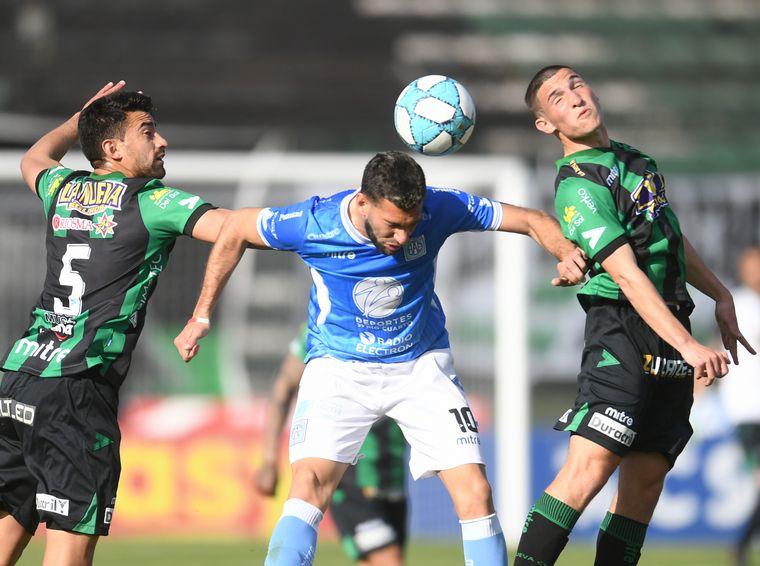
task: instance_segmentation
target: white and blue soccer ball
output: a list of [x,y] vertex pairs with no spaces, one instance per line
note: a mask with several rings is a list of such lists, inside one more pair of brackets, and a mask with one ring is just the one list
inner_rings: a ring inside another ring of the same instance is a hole
[[394,116],[395,128],[408,147],[423,154],[434,156],[450,154],[461,148],[471,136],[475,125],[476,115],[475,105],[467,90],[458,82],[448,77],[440,75],[428,75],[412,81],[401,93],[396,102]]

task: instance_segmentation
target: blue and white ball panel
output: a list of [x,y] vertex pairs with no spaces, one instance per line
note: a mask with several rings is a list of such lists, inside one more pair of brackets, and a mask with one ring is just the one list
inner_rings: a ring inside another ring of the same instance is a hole
[[443,310],[434,291],[435,262],[439,249],[447,238],[456,232],[494,230],[501,225],[502,208],[500,203],[453,189],[428,188],[420,220],[408,243],[392,256],[382,254],[351,222],[347,209],[357,191],[346,191],[327,198],[316,197],[290,206],[264,209],[259,217],[258,230],[265,243],[274,249],[295,251],[310,268],[313,281],[309,306],[309,331],[307,341],[307,359],[329,356],[337,359],[379,362],[398,362],[414,359],[428,350],[449,347]]
[[456,81],[441,75],[430,75],[415,80],[402,91],[396,103],[394,114],[394,122],[397,130],[402,139],[410,148],[428,155],[444,155],[458,150],[471,136],[475,122],[475,107],[471,97],[464,87]]

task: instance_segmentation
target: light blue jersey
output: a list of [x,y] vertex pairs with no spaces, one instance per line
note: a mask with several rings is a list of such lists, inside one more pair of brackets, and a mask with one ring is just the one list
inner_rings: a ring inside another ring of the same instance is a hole
[[259,217],[258,231],[266,244],[273,249],[297,252],[310,269],[314,284],[310,292],[308,335],[306,360],[327,356],[339,359],[386,363],[412,360],[430,350],[450,347],[443,309],[434,291],[435,263],[440,247],[450,235],[458,232],[495,230],[501,225],[502,211],[500,203],[456,190],[427,187],[420,221],[407,244],[391,256],[383,254],[352,225],[348,212],[349,204],[357,191],[346,191],[325,198],[317,197],[289,206],[263,209]]

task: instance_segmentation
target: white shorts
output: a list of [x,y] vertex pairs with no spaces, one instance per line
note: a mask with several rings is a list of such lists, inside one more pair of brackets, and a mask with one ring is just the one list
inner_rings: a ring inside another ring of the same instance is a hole
[[454,370],[451,352],[447,349],[430,351],[415,360],[398,363],[372,363],[336,360],[332,358],[319,358],[309,361],[302,377],[290,435],[290,462],[312,457],[353,464],[358,460],[360,449],[371,426],[385,414],[398,423],[411,449],[409,467],[414,480],[467,463],[484,464],[480,448],[481,442],[476,423]]

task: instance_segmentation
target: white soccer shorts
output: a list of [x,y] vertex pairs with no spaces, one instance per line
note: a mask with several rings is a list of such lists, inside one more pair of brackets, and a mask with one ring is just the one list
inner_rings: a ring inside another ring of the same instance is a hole
[[374,363],[336,360],[332,358],[318,358],[308,362],[301,381],[290,433],[290,462],[313,457],[354,464],[360,456],[359,451],[371,426],[385,414],[398,423],[411,449],[409,467],[414,480],[467,463],[483,464],[477,425],[454,369],[450,350],[432,350],[412,361],[396,363]]

